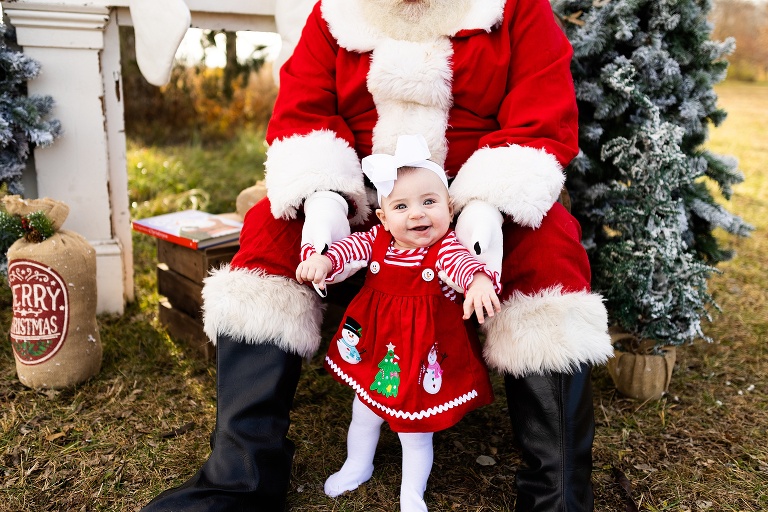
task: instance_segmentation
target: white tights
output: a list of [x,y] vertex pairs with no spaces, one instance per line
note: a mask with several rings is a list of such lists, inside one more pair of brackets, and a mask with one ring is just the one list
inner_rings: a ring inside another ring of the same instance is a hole
[[[353,412],[347,438],[347,458],[341,469],[326,480],[324,490],[328,496],[335,497],[347,491],[353,490],[370,478],[373,471],[373,460],[383,420],[360,401],[356,394],[353,404]],[[401,512],[426,512],[427,508],[423,498],[433,461],[432,433],[398,433],[402,448],[402,475],[400,497]]]

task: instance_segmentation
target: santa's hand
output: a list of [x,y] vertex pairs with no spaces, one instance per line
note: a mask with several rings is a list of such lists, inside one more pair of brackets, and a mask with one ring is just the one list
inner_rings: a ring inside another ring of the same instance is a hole
[[324,254],[332,243],[350,234],[349,222],[347,218],[348,208],[346,201],[337,193],[328,191],[321,191],[314,193],[305,200],[304,205],[305,220],[302,231],[302,246],[309,243],[319,254]]
[[354,274],[359,270],[367,266],[367,262],[364,260],[357,260],[345,263],[342,271],[331,279],[327,281],[330,284],[342,282]]
[[503,216],[495,207],[486,202],[478,200],[472,200],[464,207],[457,220],[455,231],[460,242],[484,264],[488,270],[501,274],[503,251],[503,236],[502,232]]

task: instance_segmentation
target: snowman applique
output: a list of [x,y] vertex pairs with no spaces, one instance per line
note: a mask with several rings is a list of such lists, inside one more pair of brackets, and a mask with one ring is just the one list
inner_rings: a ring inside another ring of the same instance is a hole
[[351,364],[356,364],[361,362],[361,354],[356,347],[360,340],[362,333],[362,329],[359,323],[351,317],[346,317],[344,325],[342,329],[341,336],[336,342],[340,354],[343,360]]
[[441,389],[443,378],[443,371],[439,362],[438,363],[437,345],[436,341],[432,346],[427,357],[428,361],[428,365],[424,366],[422,363],[422,375],[423,387],[425,391],[431,394],[437,394]]

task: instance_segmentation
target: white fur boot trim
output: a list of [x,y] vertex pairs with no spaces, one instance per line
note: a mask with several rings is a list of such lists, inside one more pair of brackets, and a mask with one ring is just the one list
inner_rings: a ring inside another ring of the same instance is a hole
[[228,265],[215,270],[205,279],[202,293],[203,303],[204,331],[214,344],[218,334],[225,334],[249,343],[272,343],[284,350],[308,357],[315,353],[320,343],[320,328],[322,320],[322,307],[314,291],[287,278],[269,275],[263,272],[244,269],[232,269]]
[[503,303],[501,312],[486,321],[485,327],[487,336],[484,348],[484,357],[489,366],[501,372],[519,377],[533,373],[560,372],[570,373],[581,363],[602,364],[614,354],[607,328],[608,324],[607,312],[601,296],[590,292],[563,293],[559,286],[530,295],[516,293]]

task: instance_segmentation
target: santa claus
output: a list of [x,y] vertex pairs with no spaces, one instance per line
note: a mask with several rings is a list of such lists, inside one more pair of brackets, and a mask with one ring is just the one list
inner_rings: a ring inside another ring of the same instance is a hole
[[246,214],[239,252],[230,265],[207,277],[203,291],[205,330],[217,347],[217,420],[210,459],[183,487],[164,492],[143,510],[282,510],[285,504],[294,446],[286,437],[290,411],[303,357],[313,355],[320,345],[321,301],[311,287],[298,284],[294,277],[302,242],[314,244],[318,250],[340,237],[368,226],[374,194],[365,186],[360,159],[373,153],[393,153],[398,135],[419,133],[427,139],[432,157],[452,179],[450,189],[459,215],[456,229],[461,241],[502,276],[503,310],[487,322],[484,355],[489,366],[503,374],[512,427],[525,463],[517,476],[517,511],[579,511],[592,509],[591,455],[594,426],[589,369],[612,355],[603,299],[590,291],[590,271],[576,219],[557,201],[564,182],[563,169],[577,153],[577,112],[570,70],[571,47],[555,21],[548,0],[321,0],[311,10],[293,54],[281,69],[279,94],[267,134],[267,197]]

